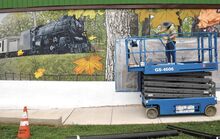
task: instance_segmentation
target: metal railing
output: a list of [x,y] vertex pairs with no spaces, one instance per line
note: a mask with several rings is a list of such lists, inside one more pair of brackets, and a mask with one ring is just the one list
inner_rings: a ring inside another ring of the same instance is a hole
[[105,81],[105,75],[103,74],[96,74],[92,75],[84,74],[76,75],[78,74],[46,74],[41,77],[38,79],[35,78],[34,74],[30,73],[12,73],[6,72],[2,74],[1,72],[0,76],[0,80],[36,80],[53,81]]
[[[179,63],[184,62],[184,63],[191,62],[196,62],[201,63],[205,62],[214,63],[218,63],[217,41],[217,33],[213,32],[197,32],[199,33],[195,33],[194,32],[192,37],[191,35],[192,33],[182,33],[181,37],[178,37],[178,33],[176,33],[177,38],[188,38],[195,38],[197,43],[193,44],[195,48],[178,48],[177,44],[172,44],[175,46],[173,50],[167,50],[165,49],[166,45],[164,41],[163,43],[163,38],[164,36],[168,36],[167,34],[159,35],[154,35],[143,37],[134,37],[128,38],[125,40],[126,46],[126,62],[129,67],[130,59],[131,55],[133,55],[136,65],[136,66],[143,67],[148,65],[157,64],[164,64],[168,63],[167,60],[162,60],[159,62],[146,61],[147,57],[151,54],[154,54],[170,52],[175,52],[175,59],[173,64],[177,64],[177,60],[176,58],[177,52],[181,52],[184,51],[187,55],[187,52],[193,51],[197,52],[197,59],[193,61],[178,61]],[[158,50],[150,50],[146,49],[149,47],[146,43],[150,40],[155,40],[159,41],[161,45],[159,46],[162,47]],[[132,51],[133,47],[134,49],[136,46],[136,51]],[[207,45],[207,47],[205,47],[205,46],[205,40]],[[205,56],[205,52],[208,52],[208,56],[207,53]]]

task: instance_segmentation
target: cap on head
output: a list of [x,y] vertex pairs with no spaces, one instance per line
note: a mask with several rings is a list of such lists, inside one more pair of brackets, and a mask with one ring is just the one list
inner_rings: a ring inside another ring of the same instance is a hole
[[173,24],[170,22],[163,22],[162,25],[163,27],[168,28]]

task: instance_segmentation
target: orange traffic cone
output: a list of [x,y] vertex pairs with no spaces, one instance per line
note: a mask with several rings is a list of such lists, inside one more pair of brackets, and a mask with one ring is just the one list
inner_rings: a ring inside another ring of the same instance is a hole
[[27,107],[25,106],[23,110],[23,114],[20,122],[20,125],[17,137],[19,139],[26,139],[30,138],[30,130],[29,126],[28,117]]

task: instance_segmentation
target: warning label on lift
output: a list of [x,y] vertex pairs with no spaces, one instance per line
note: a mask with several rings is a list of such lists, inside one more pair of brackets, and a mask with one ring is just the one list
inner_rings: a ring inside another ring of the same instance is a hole
[[193,105],[177,105],[176,108],[176,113],[194,113],[195,111],[195,106]]

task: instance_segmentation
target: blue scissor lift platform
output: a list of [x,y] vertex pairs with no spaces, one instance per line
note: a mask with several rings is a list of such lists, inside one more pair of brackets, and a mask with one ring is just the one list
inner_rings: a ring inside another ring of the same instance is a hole
[[[147,108],[146,111],[148,118],[155,118],[160,115],[192,114],[204,114],[208,116],[212,116],[215,115],[216,111],[215,105],[217,104],[217,99],[215,95],[215,84],[211,78],[207,78],[207,76],[211,76],[211,71],[218,70],[217,38],[217,34],[209,32],[199,32],[192,35],[187,33],[182,34],[183,37],[177,37],[178,42],[177,43],[174,50],[165,50],[166,45],[163,41],[162,36],[132,37],[125,39],[126,49],[126,62],[129,72],[139,72],[140,77],[139,81],[143,106]],[[171,51],[175,52],[175,63],[167,63],[164,55],[167,51]],[[152,43],[158,43],[161,45],[155,49]],[[188,44],[183,42],[189,40]]]

